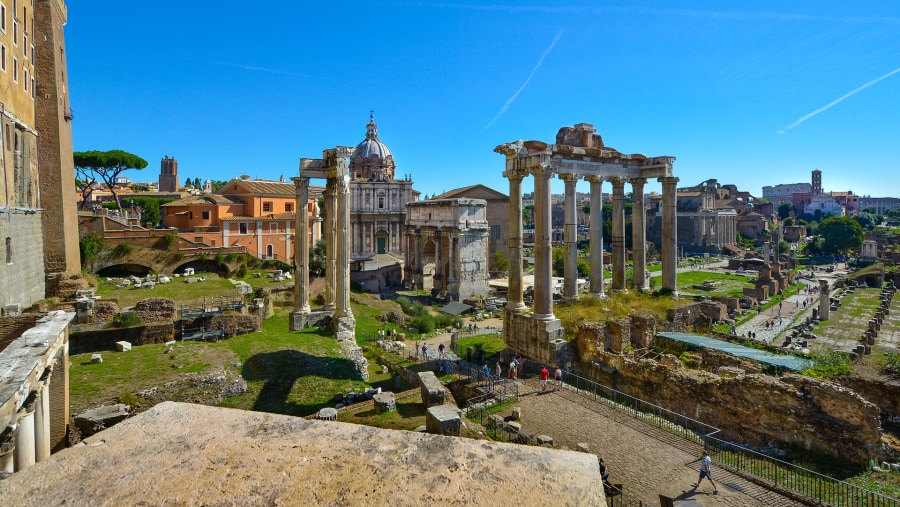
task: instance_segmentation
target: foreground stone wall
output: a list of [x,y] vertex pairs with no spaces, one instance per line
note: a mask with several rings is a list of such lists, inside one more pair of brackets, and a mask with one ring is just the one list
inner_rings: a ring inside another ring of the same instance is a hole
[[386,429],[327,421],[311,421],[283,415],[165,402],[86,439],[84,446],[64,450],[40,464],[0,482],[0,497],[8,505],[132,505],[136,498],[149,505],[417,505],[493,505],[506,498],[521,498],[524,491],[529,505],[606,506],[602,484],[594,454]]

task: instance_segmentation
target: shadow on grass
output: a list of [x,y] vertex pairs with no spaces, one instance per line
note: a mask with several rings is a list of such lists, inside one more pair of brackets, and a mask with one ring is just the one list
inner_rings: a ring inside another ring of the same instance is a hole
[[[330,399],[319,403],[304,404],[290,401],[291,393],[298,379],[309,376],[334,380],[359,380],[359,375],[351,361],[343,358],[325,358],[314,356],[298,350],[282,350],[252,355],[243,365],[242,376],[247,381],[263,381],[263,385],[258,396],[254,402],[252,409],[256,411],[302,416],[314,413],[319,409],[330,405]],[[332,386],[321,386],[324,390]]]

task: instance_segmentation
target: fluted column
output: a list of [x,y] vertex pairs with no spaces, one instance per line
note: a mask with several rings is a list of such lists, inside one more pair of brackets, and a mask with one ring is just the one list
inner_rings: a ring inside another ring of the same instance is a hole
[[591,175],[585,178],[590,184],[590,226],[589,230],[590,236],[589,244],[590,248],[590,293],[599,297],[604,297],[603,244],[603,197],[602,190],[603,176]]
[[640,291],[648,288],[646,273],[646,209],[644,203],[644,186],[646,182],[646,178],[631,178],[632,190],[632,223],[633,267],[633,288]]
[[309,179],[302,177],[292,177],[295,186],[296,196],[296,201],[295,205],[296,213],[294,261],[295,270],[294,275],[295,280],[294,289],[294,307],[296,312],[310,313],[309,298],[309,232],[308,201]]
[[663,288],[671,290],[673,294],[677,295],[677,186],[678,177],[663,177],[658,179],[662,184],[662,278]]
[[522,247],[523,239],[522,191],[521,186],[523,175],[520,171],[506,171],[503,175],[509,179],[509,270],[507,304],[505,308],[509,311],[519,312],[525,309],[522,279],[523,273],[523,251]]
[[578,270],[577,265],[577,240],[576,207],[576,184],[579,178],[577,174],[566,173],[558,176],[563,179],[565,188],[564,201],[564,274],[563,297],[567,300],[574,300],[578,298],[577,287]]
[[552,285],[552,260],[551,237],[552,231],[551,208],[551,191],[550,180],[552,176],[551,167],[541,164],[533,169],[534,179],[535,217],[535,257],[534,280],[534,318],[541,320],[551,320],[555,318],[553,314]]
[[335,255],[336,228],[337,218],[336,182],[335,178],[327,178],[324,194],[326,211],[325,218],[325,230],[326,252],[325,294],[324,309],[328,311],[334,311],[335,307],[336,262]]
[[35,434],[34,414],[35,410],[35,397],[33,392],[26,403],[17,413],[17,427],[15,435],[14,466],[16,472],[20,471],[33,465],[36,459]]
[[335,318],[353,316],[350,307],[350,266],[348,237],[350,221],[349,178],[344,169],[335,179],[335,199],[337,203],[337,208],[335,228],[336,240],[336,250],[335,260],[336,266],[335,289]]
[[49,374],[37,385],[37,396],[35,408],[35,458],[38,463],[50,457],[51,452],[50,435],[50,401]]
[[625,231],[624,194],[624,189],[625,179],[621,177],[611,177],[610,181],[613,187],[612,202],[613,200],[612,221],[612,255],[613,273],[612,290],[617,291],[627,291],[625,278],[626,266]]

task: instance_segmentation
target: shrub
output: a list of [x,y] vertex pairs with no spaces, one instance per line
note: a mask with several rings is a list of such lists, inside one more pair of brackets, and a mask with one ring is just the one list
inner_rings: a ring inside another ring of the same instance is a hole
[[167,249],[169,249],[176,244],[178,240],[178,236],[176,234],[170,233],[166,233],[163,237]]
[[84,265],[88,264],[94,260],[99,252],[105,248],[105,241],[101,235],[92,232],[82,237],[79,242],[82,264]]
[[124,257],[130,254],[133,250],[133,246],[129,243],[120,243],[115,247],[113,251],[114,255],[118,258]]
[[247,267],[242,263],[235,272],[235,276],[238,278],[245,278],[247,275]]
[[885,373],[895,375],[900,374],[900,353],[888,353],[883,360],[882,368]]
[[410,326],[416,329],[418,333],[423,334],[431,332],[435,329],[435,320],[433,316],[427,314],[414,317],[410,322]]
[[141,324],[142,320],[140,316],[136,312],[131,311],[119,313],[114,317],[112,322],[115,327],[126,327],[135,326]]
[[851,374],[853,371],[849,355],[836,349],[832,349],[821,353],[813,354],[811,358],[813,366],[801,372],[805,375],[820,379],[827,379],[835,376]]
[[135,395],[129,392],[125,391],[118,395],[118,402],[129,406],[131,412],[134,413],[135,408],[139,403],[139,398]]

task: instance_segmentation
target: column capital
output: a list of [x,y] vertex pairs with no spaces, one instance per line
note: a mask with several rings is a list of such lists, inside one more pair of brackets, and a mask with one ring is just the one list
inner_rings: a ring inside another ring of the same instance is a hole
[[545,177],[552,178],[554,173],[553,168],[550,164],[541,163],[541,164],[532,165],[528,167],[528,172],[532,175],[536,177]]
[[528,175],[528,171],[523,168],[519,167],[514,168],[505,170],[502,175],[504,177],[511,180],[521,180]]
[[297,190],[309,189],[309,182],[310,178],[301,176],[295,176],[290,178],[294,183]]
[[676,184],[681,180],[677,177],[673,176],[665,176],[667,177],[662,177],[658,178],[658,182],[665,184]]
[[623,189],[626,181],[626,177],[616,176],[612,176],[608,178],[611,184],[613,185],[614,189],[616,188]]
[[642,177],[638,177],[636,178],[631,178],[629,181],[633,186],[636,185],[642,186],[648,182],[647,178]]
[[558,173],[558,178],[566,182],[576,182],[581,179],[580,175],[576,173]]
[[602,184],[606,179],[601,175],[589,174],[591,175],[585,175],[583,180],[593,183],[598,183]]

